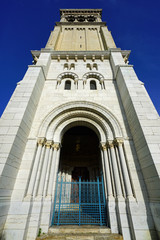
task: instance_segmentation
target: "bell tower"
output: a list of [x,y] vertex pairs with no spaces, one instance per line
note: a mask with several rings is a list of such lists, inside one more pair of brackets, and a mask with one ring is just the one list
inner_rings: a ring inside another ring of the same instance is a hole
[[56,23],[56,26],[54,30],[51,34],[46,47],[57,51],[103,51],[109,48],[114,48],[116,47],[112,37],[106,26],[105,22],[102,22],[101,18],[102,10],[100,9],[85,9],[87,10],[80,9],[74,10],[60,9],[61,18],[60,22]]
[[33,64],[29,66],[24,78],[19,82],[0,120],[0,210],[0,231],[2,239],[11,240],[34,240],[40,231],[47,234],[49,231],[65,225],[74,225],[78,226],[90,225],[101,230],[122,235],[124,240],[156,240],[160,235],[160,183],[159,179],[160,173],[159,163],[160,149],[160,119],[144,87],[144,83],[139,80],[132,66],[128,62],[130,51],[117,48],[110,32],[101,18],[102,9],[60,9],[60,21],[56,23],[54,29],[51,33],[45,48],[31,51],[34,60]]

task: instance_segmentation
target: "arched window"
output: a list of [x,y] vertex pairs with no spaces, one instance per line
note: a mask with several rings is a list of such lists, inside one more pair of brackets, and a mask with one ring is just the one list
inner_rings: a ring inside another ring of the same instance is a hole
[[72,63],[70,65],[70,70],[75,70],[75,65],[76,64]]
[[67,80],[65,83],[65,90],[70,90],[71,88],[71,81]]
[[94,63],[93,66],[93,70],[98,70],[98,67],[96,63]]
[[96,90],[97,88],[96,83],[93,79],[91,82],[90,80],[90,89],[92,90]]
[[88,62],[86,66],[88,70],[91,70],[91,64],[89,63]]
[[68,63],[65,63],[64,66],[64,70],[68,70],[69,68]]

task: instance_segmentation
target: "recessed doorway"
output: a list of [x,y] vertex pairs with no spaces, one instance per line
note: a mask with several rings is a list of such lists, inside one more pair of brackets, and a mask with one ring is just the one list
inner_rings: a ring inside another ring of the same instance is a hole
[[59,169],[56,187],[55,201],[53,219],[53,224],[57,225],[68,224],[82,225],[86,224],[101,225],[106,225],[106,205],[104,189],[103,178],[99,145],[99,140],[95,132],[91,129],[87,127],[83,126],[77,126],[69,129],[64,135],[62,141],[62,148],[61,152]]

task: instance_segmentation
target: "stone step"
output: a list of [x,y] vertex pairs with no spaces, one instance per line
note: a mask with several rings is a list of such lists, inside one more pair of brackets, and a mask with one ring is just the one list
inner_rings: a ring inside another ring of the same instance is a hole
[[108,228],[104,226],[94,226],[86,225],[80,226],[70,225],[66,226],[68,225],[64,226],[60,226],[52,227],[50,228],[48,233],[50,234],[48,235],[61,234],[76,234],[74,233],[78,234],[82,233],[82,234],[86,233],[87,234],[96,234],[107,233],[111,233],[111,230]]
[[115,234],[111,233],[109,228],[104,227],[90,226],[81,226],[83,227],[75,226],[61,226],[59,227],[54,227],[50,228],[48,234],[41,234],[41,236],[36,238],[36,240],[123,240],[123,237],[119,234]]

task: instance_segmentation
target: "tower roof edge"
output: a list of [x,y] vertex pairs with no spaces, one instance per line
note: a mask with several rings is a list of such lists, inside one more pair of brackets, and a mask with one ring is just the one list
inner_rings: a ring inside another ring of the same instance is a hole
[[102,9],[60,9],[60,15],[65,14],[69,13],[67,14],[78,13],[76,14],[85,13],[90,13],[94,14],[95,12],[95,14],[100,13],[98,14],[102,15]]

